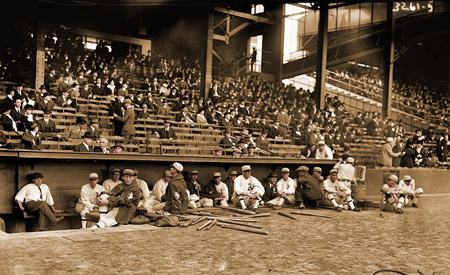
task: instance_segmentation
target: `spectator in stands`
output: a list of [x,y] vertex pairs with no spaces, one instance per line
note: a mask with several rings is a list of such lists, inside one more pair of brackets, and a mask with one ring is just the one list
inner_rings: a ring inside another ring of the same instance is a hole
[[223,157],[224,152],[222,147],[218,146],[214,148],[213,153],[213,157]]
[[393,158],[396,157],[402,156],[405,154],[403,153],[394,153],[393,150],[392,150],[395,144],[395,140],[391,137],[387,137],[385,145],[382,145],[381,152],[379,159],[379,163],[381,166],[392,167],[393,163]]
[[6,96],[2,101],[1,106],[2,110],[10,110],[14,108],[15,106],[14,101],[15,103],[14,96],[15,92],[12,88],[8,88],[6,92]]
[[168,212],[172,214],[183,214],[187,212],[187,208],[189,201],[188,194],[186,191],[187,187],[182,175],[183,167],[180,163],[176,162],[171,165],[170,170],[172,174],[172,178],[166,190],[165,199],[166,203],[163,209]]
[[447,139],[448,134],[446,135],[439,135],[439,137],[437,139],[436,149],[436,153],[437,157],[440,162],[445,162],[447,161],[448,147],[448,137]]
[[[125,100],[123,95],[118,95],[116,99],[114,99],[116,100],[111,102],[110,110],[109,111],[110,115],[116,117],[116,116],[121,117],[124,115],[123,105],[124,100]],[[113,123],[114,135],[119,136],[120,136],[122,132],[123,122],[115,119]]]
[[20,97],[15,97],[14,100],[14,108],[12,109],[11,110],[10,114],[13,119],[16,123],[17,124],[17,128],[21,131],[24,131],[24,127],[22,124],[21,118],[23,113],[22,102],[22,98]]
[[80,204],[79,211],[81,218],[81,228],[87,228],[87,221],[85,215],[90,212],[97,212],[97,211],[101,214],[101,218],[107,211],[107,206],[99,206],[97,203],[97,198],[101,193],[105,191],[104,187],[98,184],[98,173],[90,173],[88,177],[89,182],[82,186],[78,203]]
[[166,99],[164,99],[160,105],[157,111],[157,115],[166,116],[170,115],[171,109],[171,108],[168,103]]
[[258,137],[255,142],[257,147],[260,148],[267,148],[269,144],[269,141],[267,139],[267,132],[265,131],[263,131]]
[[204,114],[205,114],[205,113],[204,109],[202,109],[197,113],[196,118],[196,122],[200,124],[207,124],[208,122]]
[[5,109],[4,108],[3,113],[0,118],[2,126],[3,126],[3,130],[8,131],[13,131],[17,132],[18,131],[18,127],[16,122],[11,116],[11,109]]
[[93,93],[91,88],[90,90],[89,83],[87,82],[83,82],[81,88],[79,90],[79,96],[82,98],[88,99],[92,99],[96,97],[94,95]]
[[235,141],[231,135],[231,132],[229,130],[225,130],[225,136],[220,142],[220,146],[224,148],[230,148],[236,146],[236,145]]
[[25,149],[36,150],[40,150],[41,140],[41,138],[39,132],[39,128],[37,124],[33,124],[30,131],[24,132],[24,133],[21,138],[21,141],[24,146]]
[[329,147],[327,146],[323,140],[320,140],[318,143],[318,147],[315,153],[315,158],[318,159],[333,159],[333,153]]
[[242,175],[238,176],[235,180],[234,188],[234,192],[232,200],[234,204],[241,207],[243,209],[247,209],[248,206],[251,209],[256,209],[260,204],[265,191],[263,186],[259,180],[251,175],[252,171],[250,165],[243,165],[242,168]]
[[49,93],[46,93],[42,94],[42,100],[36,102],[35,109],[44,111],[47,110],[53,111],[55,104],[52,100],[51,96]]
[[64,90],[61,96],[58,97],[56,101],[56,105],[62,107],[70,107],[75,108],[77,107],[76,102],[77,101],[73,100],[69,93],[69,90]]
[[44,138],[54,137],[57,136],[62,137],[58,134],[55,133],[57,133],[56,124],[55,122],[51,117],[52,112],[50,110],[46,110],[44,113],[43,118],[39,120],[36,122],[39,128],[40,132]]
[[74,148],[74,152],[93,152],[94,150],[92,144],[93,142],[91,134],[89,132],[85,132],[83,136],[83,141],[82,143],[75,146]]
[[61,221],[65,217],[56,217],[55,214],[62,213],[62,210],[57,210],[54,206],[54,202],[48,185],[44,184],[43,181],[44,176],[40,173],[35,173],[31,175],[31,179],[32,183],[27,184],[19,191],[15,197],[15,200],[19,206],[20,210],[30,212],[39,212],[38,227],[39,231],[45,230],[49,221],[53,225],[54,225]]
[[160,129],[159,131],[155,131],[155,134],[161,139],[176,139],[176,134],[174,129],[170,126],[170,122],[167,120],[165,120],[164,123],[164,128]]
[[150,196],[150,191],[147,182],[139,178],[139,171],[135,169],[134,170],[134,180],[137,184],[142,194],[141,200],[139,202],[138,207],[143,207],[147,209],[149,208],[150,200],[149,202]]
[[64,134],[64,138],[69,139],[81,139],[87,131],[87,123],[85,119],[81,117],[77,117],[76,121],[76,125],[69,126],[69,127],[65,129]]
[[[402,137],[401,136],[397,136],[395,145],[393,146],[392,151],[395,153],[401,153],[405,148],[405,143]],[[399,167],[400,165],[401,157],[394,157],[393,160],[393,167]]]
[[176,119],[177,121],[184,122],[187,124],[193,124],[194,122],[192,118],[188,112],[188,108],[187,107],[183,107],[182,111],[178,114],[177,113]]
[[413,168],[415,165],[416,152],[415,152],[412,140],[410,139],[408,139],[404,150],[402,154],[402,158],[401,161],[400,166],[403,167]]
[[94,152],[102,153],[105,154],[109,154],[110,152],[109,143],[108,139],[104,137],[100,137],[100,140],[99,138],[98,142],[100,146],[101,147],[96,147],[94,148]]
[[135,212],[138,206],[139,201],[142,196],[142,194],[134,178],[134,171],[131,169],[125,169],[122,174],[124,182],[119,184],[114,188],[112,190],[105,193],[108,196],[100,196],[98,202],[99,206],[107,206],[112,209],[105,216],[101,217],[98,223],[93,228],[101,228],[113,226],[119,224],[126,225],[135,216]]
[[227,207],[229,206],[227,202],[229,199],[229,193],[227,185],[222,181],[221,172],[214,172],[213,177],[208,183],[203,186],[201,195],[202,199],[206,201],[205,206],[214,206]]
[[123,116],[119,116],[116,114],[114,114],[114,119],[123,123],[121,134],[125,139],[125,143],[131,140],[133,140],[135,132],[135,112],[130,99],[125,99],[124,102],[124,106],[125,112]]
[[88,132],[90,133],[92,138],[94,139],[98,139],[100,137],[99,128],[99,119],[95,117],[93,118],[91,118],[90,121],[89,125],[87,127],[86,132]]
[[125,149],[122,144],[116,143],[112,148],[112,153],[116,154],[120,154],[124,152],[125,150]]
[[33,106],[28,104],[26,105],[25,105],[23,114],[21,114],[20,121],[21,121],[22,131],[29,130],[31,130],[31,126],[36,123],[36,121],[33,114]]
[[398,214],[403,214],[403,206],[405,202],[405,193],[403,189],[398,184],[397,186],[398,178],[396,175],[390,175],[387,180],[387,182],[382,186],[383,200],[383,204],[381,208],[384,211],[394,211]]
[[427,159],[429,154],[427,149],[423,146],[423,140],[419,140],[416,145],[415,148],[415,166],[426,167],[428,167]]
[[149,202],[148,210],[151,211],[158,211],[163,209],[165,205],[165,199],[166,189],[168,186],[172,178],[172,173],[168,170],[167,169],[164,173],[163,177],[156,182],[153,187]]
[[298,204],[298,208],[302,209],[305,208],[305,205],[312,208],[317,208],[322,198],[321,188],[317,180],[312,176],[308,174],[309,168],[305,166],[301,166],[295,170],[299,172],[298,173],[297,184],[295,194],[296,196],[296,200]]
[[338,172],[335,168],[330,171],[330,176],[323,183],[324,191],[324,195],[334,206],[336,211],[341,212],[344,208],[344,204],[348,204],[348,205],[352,211],[359,212],[361,208],[356,208],[354,204],[353,200],[351,196],[351,188],[344,183],[338,180]]
[[401,181],[400,179],[399,186],[399,187],[403,189],[405,194],[406,194],[405,206],[411,206],[416,208],[418,207],[417,203],[419,198],[423,193],[423,189],[421,188],[417,188],[416,190],[415,180],[409,175],[405,175]]

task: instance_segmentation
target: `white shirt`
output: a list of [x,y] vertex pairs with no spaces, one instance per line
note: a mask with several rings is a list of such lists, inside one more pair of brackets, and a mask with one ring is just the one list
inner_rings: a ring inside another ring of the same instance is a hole
[[244,195],[250,193],[255,194],[258,196],[263,196],[265,191],[263,186],[260,181],[256,178],[252,176],[251,176],[247,179],[246,180],[242,174],[235,179],[234,186],[234,192],[238,195]]
[[151,195],[153,199],[158,201],[161,202],[161,199],[164,194],[165,196],[166,190],[166,189],[169,183],[164,180],[166,179],[162,178],[155,183]]
[[285,180],[282,178],[276,183],[278,195],[284,193],[288,195],[295,194],[296,186],[297,185],[295,181],[291,178],[289,176],[287,180]]
[[215,184],[216,190],[218,194],[224,195],[224,201],[228,201],[229,199],[228,187],[227,186],[224,182],[220,182],[219,184]]
[[53,199],[48,186],[45,184],[41,184],[39,188],[35,183],[31,183],[26,185],[18,192],[18,193],[15,197],[16,202],[17,201],[24,202],[26,203],[30,201],[43,201],[47,202],[48,205],[53,205],[54,203]]
[[80,194],[81,202],[84,206],[88,207],[91,212],[93,210],[96,205],[97,207],[96,200],[97,196],[102,192],[105,191],[104,187],[98,184],[96,184],[95,188],[91,188],[90,184],[88,183],[82,186]]
[[333,154],[330,148],[326,145],[325,144],[324,149],[322,152],[318,149],[316,151],[316,159],[333,159]]
[[324,190],[329,193],[338,193],[338,192],[347,194],[348,195],[352,194],[351,193],[351,189],[344,183],[338,181],[340,180],[337,180],[333,182],[329,178],[324,181],[323,182]]
[[110,191],[119,184],[123,182],[119,180],[120,181],[113,181],[112,179],[108,179],[106,180],[102,183],[102,184],[106,192],[109,192]]
[[409,185],[406,185],[406,184],[402,178],[399,183],[399,187],[403,189],[406,194],[410,194],[414,193],[415,189],[415,181],[416,180],[412,179]]
[[384,184],[382,187],[382,192],[386,194],[404,194],[404,190],[398,185],[391,187],[388,184]]
[[351,181],[354,179],[355,169],[353,165],[348,163],[342,163],[337,167],[338,171],[338,179],[341,180],[347,180]]
[[142,200],[146,201],[147,200],[150,198],[150,193],[147,182],[143,181],[145,180],[137,179],[136,181],[138,186],[141,191],[143,196],[142,195]]

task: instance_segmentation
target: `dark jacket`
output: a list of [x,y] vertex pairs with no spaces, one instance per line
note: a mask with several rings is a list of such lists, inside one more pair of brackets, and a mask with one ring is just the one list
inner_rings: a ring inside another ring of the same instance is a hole
[[164,128],[159,130],[158,133],[160,138],[163,139],[168,139],[173,138],[171,139],[176,139],[176,137],[175,130],[171,127],[170,126],[168,131]]
[[297,179],[297,185],[295,194],[296,196],[297,201],[302,202],[303,202],[303,200],[315,201],[320,200],[322,199],[322,195],[321,188],[317,180],[312,176],[308,174],[304,173],[300,173],[298,178]]
[[93,152],[93,147],[91,146],[89,146],[89,149],[86,148],[83,143],[81,144],[79,144],[75,146],[73,151],[76,152]]
[[276,184],[275,184],[272,186],[271,187],[268,179],[262,183],[262,184],[265,190],[264,194],[262,198],[264,202],[267,202],[278,197],[277,188]]
[[49,119],[48,124],[47,122],[46,124],[44,119],[41,119],[37,121],[37,124],[41,133],[53,133],[57,132],[56,125],[55,121],[51,119]]
[[188,201],[188,197],[186,191],[187,187],[182,175],[178,174],[178,175],[174,176],[168,186],[167,186],[165,198],[166,204],[164,210],[173,214],[183,214],[187,212]]
[[26,132],[21,136],[22,141],[21,141],[24,146],[25,149],[35,150],[39,150],[39,146],[41,143],[41,141],[39,135],[34,136],[30,133],[32,132]]
[[416,154],[414,150],[411,146],[407,146],[404,151],[405,153],[405,154],[402,158],[400,164],[401,167],[405,167],[412,168],[415,166],[415,160]]
[[216,185],[216,184],[214,180],[210,180],[208,183],[201,186],[201,192],[200,194],[201,198],[206,198],[213,199],[217,198],[221,196],[221,194],[217,192]]
[[109,200],[109,207],[120,207],[115,219],[119,224],[128,224],[130,220],[134,217],[139,201],[142,196],[142,193],[139,188],[136,182],[134,181],[129,185],[124,183],[120,183],[109,192],[106,194],[110,195]]

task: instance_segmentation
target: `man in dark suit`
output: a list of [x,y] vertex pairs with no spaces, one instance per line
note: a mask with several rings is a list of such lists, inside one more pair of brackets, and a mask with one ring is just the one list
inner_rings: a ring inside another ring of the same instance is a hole
[[266,203],[278,197],[277,186],[277,179],[278,181],[277,174],[275,173],[271,173],[267,179],[268,180],[263,181],[262,184],[265,190],[263,197],[262,195],[262,200]]
[[115,113],[114,116],[115,120],[123,123],[121,134],[124,137],[126,142],[133,139],[135,132],[135,119],[136,115],[132,103],[132,101],[128,98],[124,100],[124,106],[125,112],[123,116],[119,116]]
[[0,118],[1,123],[3,127],[3,130],[8,131],[18,131],[17,125],[13,118],[11,117],[10,112],[11,114],[11,109],[5,109],[7,110],[3,110],[3,113]]
[[29,130],[31,130],[31,126],[36,123],[36,122],[35,118],[33,114],[33,109],[34,109],[32,105],[27,104],[24,108],[24,112],[21,116],[20,121],[21,121],[20,126],[22,127],[22,131]]
[[170,122],[168,121],[164,121],[164,128],[156,132],[159,137],[159,138],[164,139],[176,139],[176,134],[173,128],[171,127],[170,126]]
[[[109,109],[110,116],[123,116],[124,114],[123,106],[124,96],[120,95],[118,96],[117,96],[116,100],[111,102],[110,111]],[[123,123],[115,119],[113,123],[114,135],[119,136],[121,135]]]
[[50,94],[46,93],[45,92],[42,96],[42,100],[37,102],[36,103],[35,108],[43,111],[48,110],[52,111],[54,109],[55,105],[55,104],[52,100]]
[[231,135],[231,132],[228,130],[225,131],[225,136],[220,142],[220,146],[224,148],[230,148],[236,146],[235,141]]
[[50,134],[53,134],[57,132],[56,125],[55,121],[51,119],[51,111],[47,110],[44,113],[44,117],[36,122],[39,128],[41,133],[42,133],[46,136]]
[[6,97],[3,100],[1,104],[1,106],[2,110],[13,109],[14,107],[14,98],[13,100],[14,95],[14,91],[13,89],[9,89],[8,88],[7,93]]
[[86,132],[83,137],[83,143],[79,144],[74,147],[74,151],[77,152],[93,152],[94,150],[93,146],[92,145],[92,138],[90,132]]

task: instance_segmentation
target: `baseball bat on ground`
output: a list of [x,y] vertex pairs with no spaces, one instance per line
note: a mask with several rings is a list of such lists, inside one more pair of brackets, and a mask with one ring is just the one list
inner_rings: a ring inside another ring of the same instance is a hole
[[224,223],[233,224],[237,225],[250,227],[255,228],[261,229],[262,227],[260,225],[252,224],[248,224],[243,222],[239,222],[225,219],[218,219],[219,222]]
[[197,230],[201,230],[206,227],[213,222],[211,221],[213,220],[210,220],[208,221],[204,224],[201,226],[197,228]]
[[293,220],[296,220],[296,218],[291,215],[287,214],[288,213],[278,212],[278,215],[286,217]]
[[223,228],[233,229],[235,230],[252,233],[264,235],[268,235],[268,232],[260,229],[246,227],[230,224],[228,224],[219,222],[216,224],[220,226]]
[[210,230],[214,225],[216,225],[218,221],[216,220],[218,219],[216,219],[212,220],[212,221],[206,228],[206,230]]
[[222,209],[224,209],[232,211],[243,214],[251,215],[255,215],[256,213],[252,211],[241,209],[229,207],[222,207]]
[[331,216],[327,216],[323,215],[313,214],[298,212],[291,212],[291,214],[299,215],[308,216],[314,217],[327,218],[332,218]]

